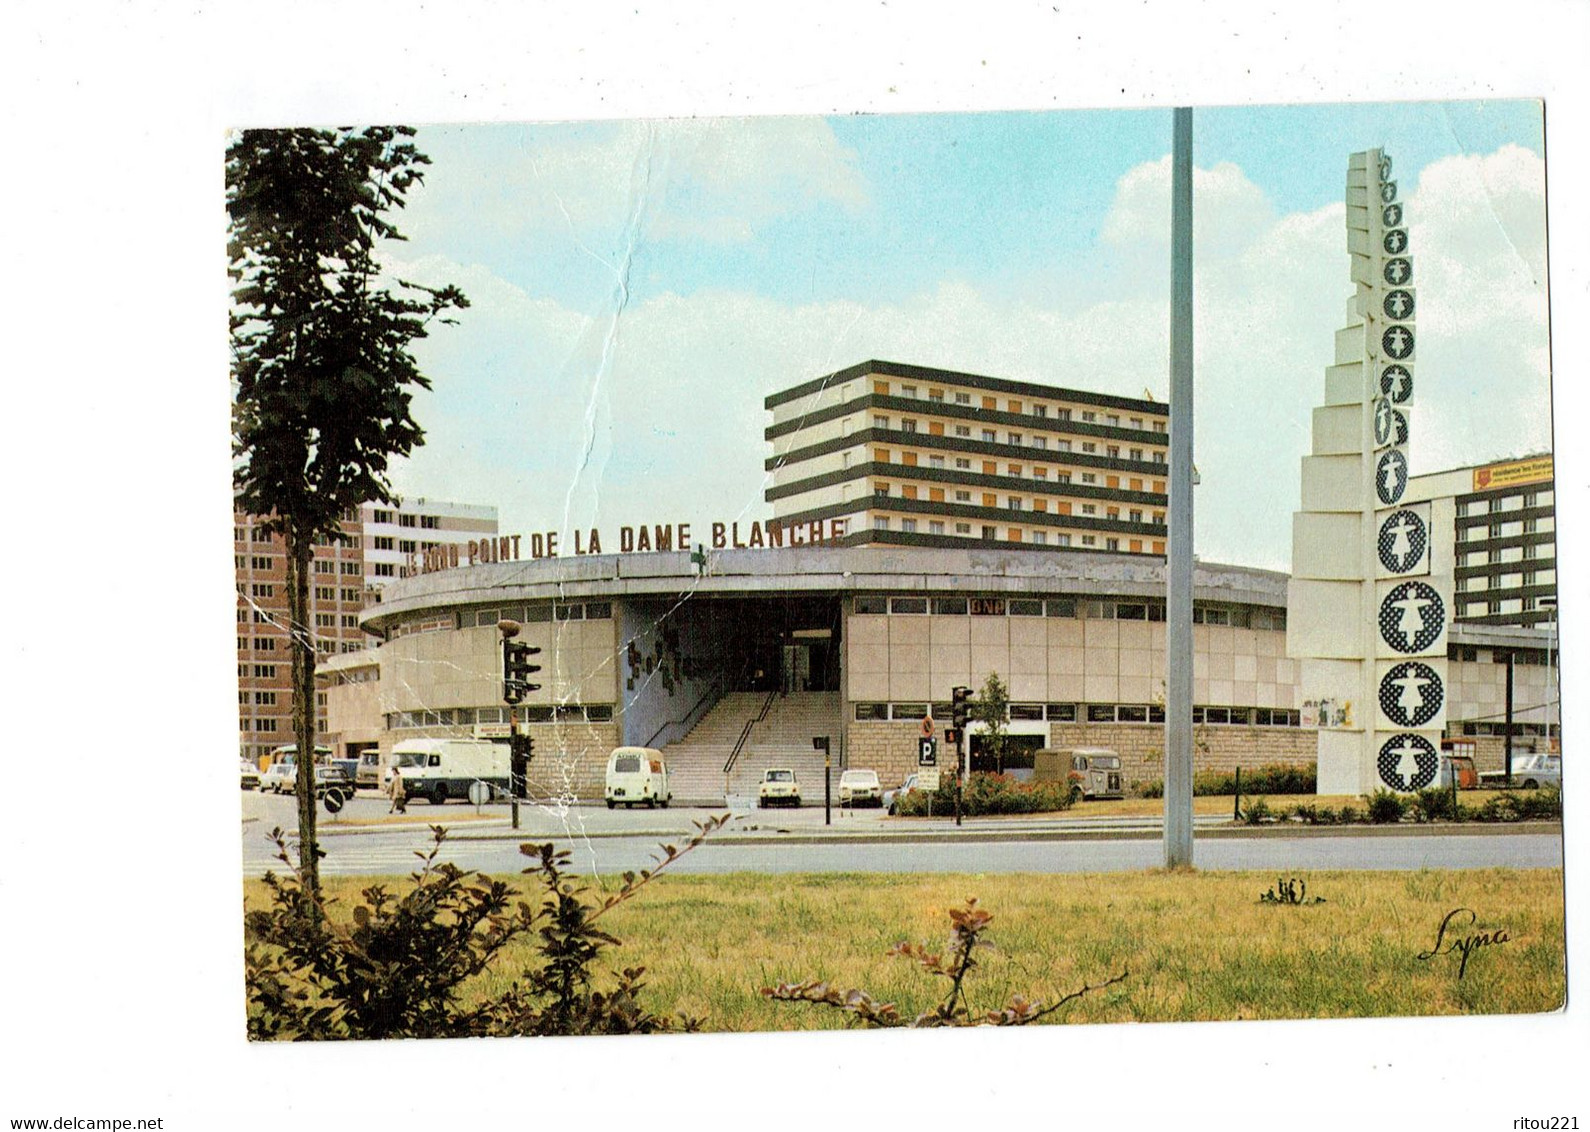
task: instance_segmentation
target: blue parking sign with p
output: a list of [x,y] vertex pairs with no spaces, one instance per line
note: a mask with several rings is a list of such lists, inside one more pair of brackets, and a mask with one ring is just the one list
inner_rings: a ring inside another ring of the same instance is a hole
[[936,766],[936,755],[937,739],[923,738],[919,740],[919,748],[918,761],[919,767],[929,767]]

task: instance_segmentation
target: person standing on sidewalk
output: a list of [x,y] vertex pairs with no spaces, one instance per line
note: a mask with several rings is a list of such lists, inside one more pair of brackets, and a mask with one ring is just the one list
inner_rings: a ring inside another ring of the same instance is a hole
[[394,768],[389,786],[391,798],[391,806],[388,813],[406,813],[406,789],[399,769]]

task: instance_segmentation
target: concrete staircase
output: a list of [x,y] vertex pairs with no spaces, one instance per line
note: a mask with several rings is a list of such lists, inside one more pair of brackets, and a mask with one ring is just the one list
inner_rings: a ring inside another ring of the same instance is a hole
[[[838,692],[804,692],[773,696],[770,704],[767,693],[727,693],[683,740],[664,749],[675,803],[722,805],[728,793],[753,797],[765,769],[771,766],[790,767],[795,771],[805,804],[822,803],[823,753],[812,748],[812,736],[831,735],[836,749],[842,721]],[[723,768],[747,723],[761,715],[766,704],[767,716],[755,722],[726,783]]]

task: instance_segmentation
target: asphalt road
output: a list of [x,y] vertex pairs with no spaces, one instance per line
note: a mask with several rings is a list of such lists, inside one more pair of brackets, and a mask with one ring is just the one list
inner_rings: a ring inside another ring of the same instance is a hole
[[[957,835],[947,823],[934,829],[915,824],[906,835],[876,812],[837,815],[833,826],[824,827],[820,808],[773,815],[752,811],[670,869],[679,873],[934,872],[996,873],[1033,872],[1055,873],[1133,871],[1161,866],[1164,854],[1158,838],[1141,836],[1152,823],[1094,822],[1088,840],[1057,840],[1056,822],[971,822]],[[1199,822],[1194,864],[1203,869],[1238,870],[1479,868],[1483,867],[1550,868],[1562,865],[1561,838],[1555,833],[1358,833],[1329,836],[1216,836],[1219,823]],[[501,823],[454,825],[439,857],[468,869],[512,874],[529,864],[517,849],[521,842],[553,839],[572,853],[574,868],[586,874],[612,874],[650,866],[661,842],[679,843],[705,811],[612,812],[588,805],[559,810],[526,805],[517,835]],[[322,812],[324,875],[404,875],[417,868],[416,852],[429,849],[431,836],[423,826],[367,832],[341,832],[338,823],[385,813],[386,805],[372,796],[360,798],[334,822]],[[295,828],[291,799],[245,797],[242,849],[245,876],[260,876],[268,868],[281,868],[265,835],[273,825]],[[474,807],[455,803],[434,809],[421,802],[408,812],[421,823],[473,814]]]

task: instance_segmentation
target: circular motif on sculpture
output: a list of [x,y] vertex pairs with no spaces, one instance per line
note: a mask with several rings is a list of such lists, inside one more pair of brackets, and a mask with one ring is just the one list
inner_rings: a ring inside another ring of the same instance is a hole
[[1381,395],[1388,398],[1394,404],[1405,404],[1412,396],[1413,385],[1411,373],[1406,366],[1399,364],[1390,364],[1382,370],[1379,381]]
[[1397,726],[1408,728],[1422,727],[1436,717],[1444,701],[1444,689],[1442,680],[1434,668],[1421,662],[1407,661],[1392,667],[1380,681],[1379,700],[1383,714]]
[[1405,490],[1407,482],[1407,457],[1398,449],[1390,449],[1379,456],[1376,463],[1376,492],[1380,503],[1385,506],[1392,506],[1399,502]]
[[1440,595],[1433,587],[1422,581],[1408,581],[1393,587],[1381,602],[1378,625],[1382,641],[1395,651],[1406,654],[1416,654],[1428,651],[1441,636],[1445,625],[1445,608]]
[[1395,512],[1382,523],[1377,540],[1377,550],[1381,564],[1390,573],[1401,574],[1413,569],[1423,558],[1428,541],[1426,524],[1417,512],[1404,509]]
[[1408,792],[1423,789],[1434,781],[1439,765],[1439,756],[1429,741],[1416,734],[1404,734],[1395,736],[1382,745],[1376,762],[1381,780],[1394,791]]
[[1400,360],[1408,358],[1414,351],[1415,339],[1411,328],[1399,324],[1391,327],[1384,332],[1382,338],[1382,348],[1389,357]]

